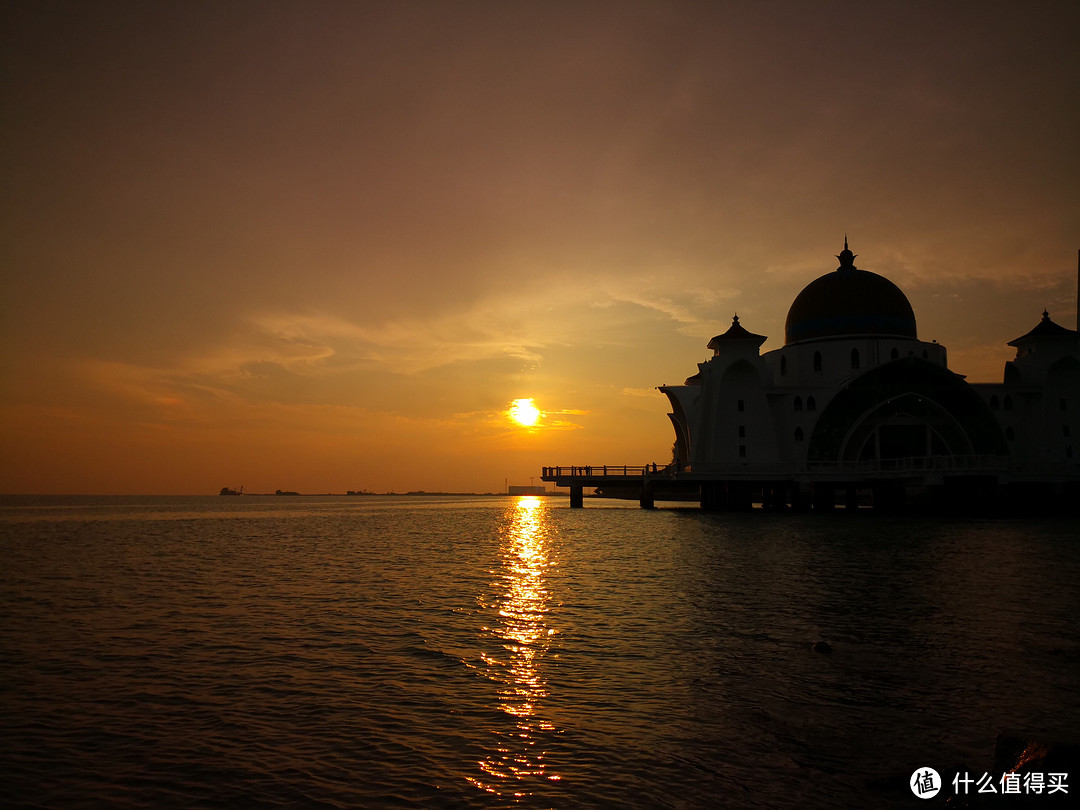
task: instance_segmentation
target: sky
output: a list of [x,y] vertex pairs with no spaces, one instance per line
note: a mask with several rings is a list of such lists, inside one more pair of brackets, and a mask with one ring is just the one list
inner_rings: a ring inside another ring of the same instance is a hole
[[[1080,218],[1080,4],[1064,2],[740,2],[405,2],[68,1],[12,0],[0,12],[2,76],[0,281],[0,493],[200,494],[243,485],[246,492],[494,491],[539,480],[542,465],[666,463],[674,437],[659,386],[689,377],[733,317],[780,348],[787,308],[806,283],[834,269],[846,233],[859,267],[886,275],[909,295],[922,338],[948,347],[950,368],[973,381],[1001,381],[1009,341],[1033,328],[1046,308],[1054,321],[1075,329]],[[541,415],[530,427],[507,414],[518,399],[531,399]]]

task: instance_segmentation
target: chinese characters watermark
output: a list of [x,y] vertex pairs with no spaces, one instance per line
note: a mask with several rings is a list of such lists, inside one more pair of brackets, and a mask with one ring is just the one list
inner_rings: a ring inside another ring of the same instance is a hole
[[910,785],[913,792],[917,797],[924,799],[929,799],[936,795],[940,790],[942,786],[941,778],[937,771],[928,767],[919,767],[912,775]]
[[[989,793],[1036,795],[1042,794],[1051,795],[1055,793],[1068,794],[1068,773],[1058,772],[1029,772],[1022,775],[1014,772],[1003,773],[999,780],[994,780],[991,774],[985,772],[977,779],[972,779],[967,771],[957,772],[953,779],[954,792],[958,795],[966,795],[972,792]],[[972,790],[972,785],[977,785],[977,790]]]
[[[1056,793],[1068,794],[1068,772],[1029,772],[1022,774],[1014,772],[1006,772],[996,779],[987,771],[975,779],[968,771],[958,772],[952,778],[954,795],[967,795],[975,793],[1026,795],[1052,795]],[[929,766],[921,766],[914,771],[909,780],[909,786],[915,796],[921,799],[928,799],[937,795],[945,786],[938,772]]]

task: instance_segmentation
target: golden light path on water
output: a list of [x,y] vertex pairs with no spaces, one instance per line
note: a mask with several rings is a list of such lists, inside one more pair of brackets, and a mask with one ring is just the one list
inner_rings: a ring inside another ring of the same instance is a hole
[[541,718],[540,713],[547,693],[542,660],[556,631],[547,624],[550,598],[546,580],[548,570],[556,564],[543,500],[535,497],[521,497],[513,506],[500,548],[502,565],[493,571],[496,600],[490,607],[496,609],[500,620],[498,626],[483,629],[500,640],[505,656],[483,656],[487,676],[499,685],[499,707],[514,720],[513,732],[495,731],[497,743],[490,755],[479,763],[480,776],[468,779],[479,788],[500,796],[520,798],[529,795],[538,782],[561,780],[545,760],[544,739],[556,731],[553,724]]

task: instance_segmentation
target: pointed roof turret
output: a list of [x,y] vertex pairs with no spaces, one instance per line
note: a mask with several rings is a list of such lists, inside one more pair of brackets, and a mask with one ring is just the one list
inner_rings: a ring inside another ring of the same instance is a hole
[[840,266],[837,270],[851,270],[856,269],[853,263],[857,254],[853,254],[848,247],[848,240],[845,233],[844,242],[844,248],[837,258],[840,262]]
[[707,347],[711,349],[715,352],[719,351],[720,347],[732,341],[753,341],[756,348],[767,340],[766,336],[759,335],[751,333],[742,326],[739,322],[739,318],[736,312],[733,318],[732,324],[726,332],[720,335],[716,336],[709,342]]
[[1065,337],[1076,336],[1077,332],[1061,326],[1050,319],[1048,311],[1044,309],[1040,323],[1027,333],[1011,341],[1006,345],[1017,346],[1035,338],[1058,337]]

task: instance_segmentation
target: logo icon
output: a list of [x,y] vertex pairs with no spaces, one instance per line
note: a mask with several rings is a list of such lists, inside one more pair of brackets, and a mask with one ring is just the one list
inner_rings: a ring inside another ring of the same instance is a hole
[[928,799],[934,797],[940,790],[942,786],[941,778],[936,770],[925,766],[916,769],[911,778],[910,783],[913,794],[920,799]]

